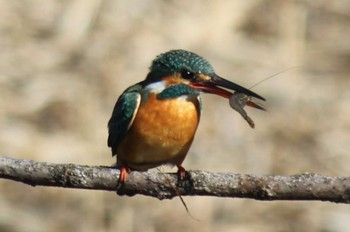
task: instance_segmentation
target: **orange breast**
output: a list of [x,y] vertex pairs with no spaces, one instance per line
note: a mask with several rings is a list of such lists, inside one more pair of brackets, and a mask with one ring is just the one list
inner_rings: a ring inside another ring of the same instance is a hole
[[183,98],[177,99],[158,100],[153,92],[145,103],[141,103],[133,123],[126,137],[118,149],[118,159],[127,164],[131,167],[138,170],[146,170],[166,163],[175,164],[181,164],[187,153],[193,140],[199,122],[200,112],[198,98],[188,99]]

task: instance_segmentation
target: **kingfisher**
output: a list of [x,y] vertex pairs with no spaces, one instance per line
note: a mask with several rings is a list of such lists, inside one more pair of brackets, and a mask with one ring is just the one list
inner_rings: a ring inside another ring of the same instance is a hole
[[[194,138],[201,116],[202,101],[200,95],[202,93],[209,93],[218,95],[229,99],[234,94],[228,90],[243,94],[248,97],[264,100],[264,98],[248,89],[225,79],[216,74],[211,64],[205,59],[195,53],[184,50],[171,50],[156,57],[152,62],[145,80],[135,84],[126,89],[117,100],[108,124],[108,145],[111,149],[112,155],[117,157],[117,165],[120,169],[119,181],[125,182],[128,172],[132,170],[143,171],[163,165],[177,166],[179,178],[185,177],[186,172],[182,164],[189,150]],[[253,104],[247,105],[260,108]]]

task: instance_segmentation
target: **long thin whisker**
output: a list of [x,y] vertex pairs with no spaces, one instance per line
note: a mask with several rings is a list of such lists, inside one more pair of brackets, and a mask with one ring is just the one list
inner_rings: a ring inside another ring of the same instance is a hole
[[282,71],[276,73],[272,75],[267,77],[251,86],[249,89],[251,89],[264,82],[280,74],[291,70],[294,69],[299,68],[304,66],[302,65],[297,65],[299,66],[294,66],[286,69]]

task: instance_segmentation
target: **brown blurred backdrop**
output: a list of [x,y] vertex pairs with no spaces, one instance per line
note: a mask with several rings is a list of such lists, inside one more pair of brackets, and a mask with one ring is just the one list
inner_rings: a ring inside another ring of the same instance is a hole
[[[244,173],[286,175],[314,172],[326,175],[345,176],[350,175],[350,1],[298,0],[174,1],[136,1],[91,0],[51,1],[39,0],[13,1],[0,0],[0,155],[40,161],[94,165],[110,165],[114,162],[106,145],[107,133],[106,125],[117,97],[126,87],[145,78],[151,61],[156,55],[171,49],[180,48],[196,52],[209,60],[218,74],[244,86],[249,87],[271,75],[294,66],[300,67],[278,75],[252,89],[267,98],[267,113],[247,109],[257,126],[254,130],[231,108],[226,100],[211,95],[204,97],[203,116],[197,136],[184,165],[188,169]],[[193,231],[249,232],[254,231],[299,231],[350,232],[350,207],[345,205],[317,202],[262,202],[251,200],[198,197],[185,197],[189,210],[200,222],[193,220],[186,212],[179,199],[160,201],[140,196],[129,198],[108,192],[39,187],[34,188],[10,181],[0,179],[0,231],[102,231],[144,232]]]

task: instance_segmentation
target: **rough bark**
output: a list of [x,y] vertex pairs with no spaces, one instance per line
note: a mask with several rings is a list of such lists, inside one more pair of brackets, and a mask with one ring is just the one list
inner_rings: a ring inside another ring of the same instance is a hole
[[118,184],[119,170],[113,167],[93,166],[89,166],[70,164],[57,164],[9,158],[10,157],[0,157],[0,178],[8,179],[24,183],[33,186],[48,186],[97,190],[117,191],[119,195],[125,195],[132,196],[138,194],[154,197],[161,199],[170,199],[177,196],[209,196],[239,198],[249,198],[259,200],[303,200],[326,201],[341,203],[350,203],[350,177],[331,177],[308,173],[290,176],[281,176],[257,175],[226,173],[214,173],[202,171],[189,171],[184,180],[178,180],[176,173],[142,172],[130,172],[126,181],[124,184]]

